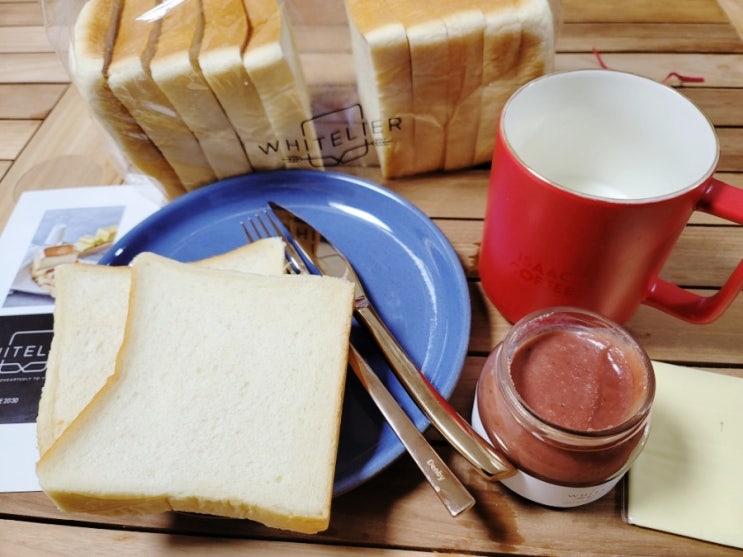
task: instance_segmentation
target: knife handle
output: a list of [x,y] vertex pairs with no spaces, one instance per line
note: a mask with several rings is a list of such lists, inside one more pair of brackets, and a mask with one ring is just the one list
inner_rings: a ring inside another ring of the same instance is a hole
[[470,426],[441,395],[422,373],[415,366],[369,303],[362,303],[357,299],[355,314],[367,327],[391,365],[394,372],[409,394],[433,425],[452,446],[461,454],[486,478],[493,481],[505,479],[516,472],[515,468]]
[[351,343],[349,350],[349,363],[354,372],[409,453],[451,515],[456,516],[473,506],[476,501],[473,497],[440,457],[413,423],[365,360]]

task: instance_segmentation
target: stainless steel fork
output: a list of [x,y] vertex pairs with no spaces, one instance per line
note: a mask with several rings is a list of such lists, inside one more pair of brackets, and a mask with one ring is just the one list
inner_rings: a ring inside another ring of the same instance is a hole
[[[451,515],[457,516],[474,505],[475,500],[465,487],[436,452],[402,409],[383,383],[350,341],[348,357],[350,366],[410,455]],[[252,242],[265,237],[278,236],[284,241],[288,272],[295,274],[313,274],[294,247],[290,237],[271,217],[268,210],[251,217],[241,224],[248,240]]]

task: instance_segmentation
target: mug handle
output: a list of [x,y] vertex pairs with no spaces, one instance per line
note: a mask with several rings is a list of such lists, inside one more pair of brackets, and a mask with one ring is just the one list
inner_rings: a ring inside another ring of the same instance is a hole
[[[743,287],[743,259],[718,292],[708,297],[700,296],[662,279],[656,277],[650,284],[644,303],[650,306],[692,323],[705,324],[716,320],[730,305]],[[712,178],[704,194],[697,205],[696,210],[711,214],[739,224],[743,224],[743,190]]]

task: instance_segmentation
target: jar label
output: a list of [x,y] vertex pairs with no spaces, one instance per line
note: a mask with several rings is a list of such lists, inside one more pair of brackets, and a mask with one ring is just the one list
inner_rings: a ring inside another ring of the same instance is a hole
[[566,508],[580,506],[597,500],[609,492],[618,482],[621,476],[601,484],[587,487],[573,487],[551,484],[519,470],[514,475],[500,482],[514,492],[532,501],[546,506]]

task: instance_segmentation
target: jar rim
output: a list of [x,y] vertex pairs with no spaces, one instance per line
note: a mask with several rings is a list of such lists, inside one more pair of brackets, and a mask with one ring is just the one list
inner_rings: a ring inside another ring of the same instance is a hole
[[[588,449],[599,445],[603,447],[617,443],[633,435],[644,426],[646,419],[649,414],[655,393],[655,379],[652,364],[646,352],[633,336],[623,327],[604,316],[592,311],[574,307],[558,306],[535,311],[525,316],[515,324],[496,348],[495,357],[501,361],[496,379],[499,384],[506,400],[516,411],[514,415],[523,425],[527,424],[539,432],[539,436],[557,444],[564,444],[574,448],[583,445]],[[534,410],[523,398],[516,388],[510,369],[511,359],[503,347],[508,347],[525,334],[524,339],[528,339],[547,331],[561,328],[568,324],[573,330],[590,325],[599,325],[619,338],[636,353],[645,372],[644,377],[645,382],[642,401],[626,419],[619,423],[606,428],[596,429],[578,429],[565,426],[546,419],[538,414]],[[547,327],[544,325],[550,320],[556,321]]]

